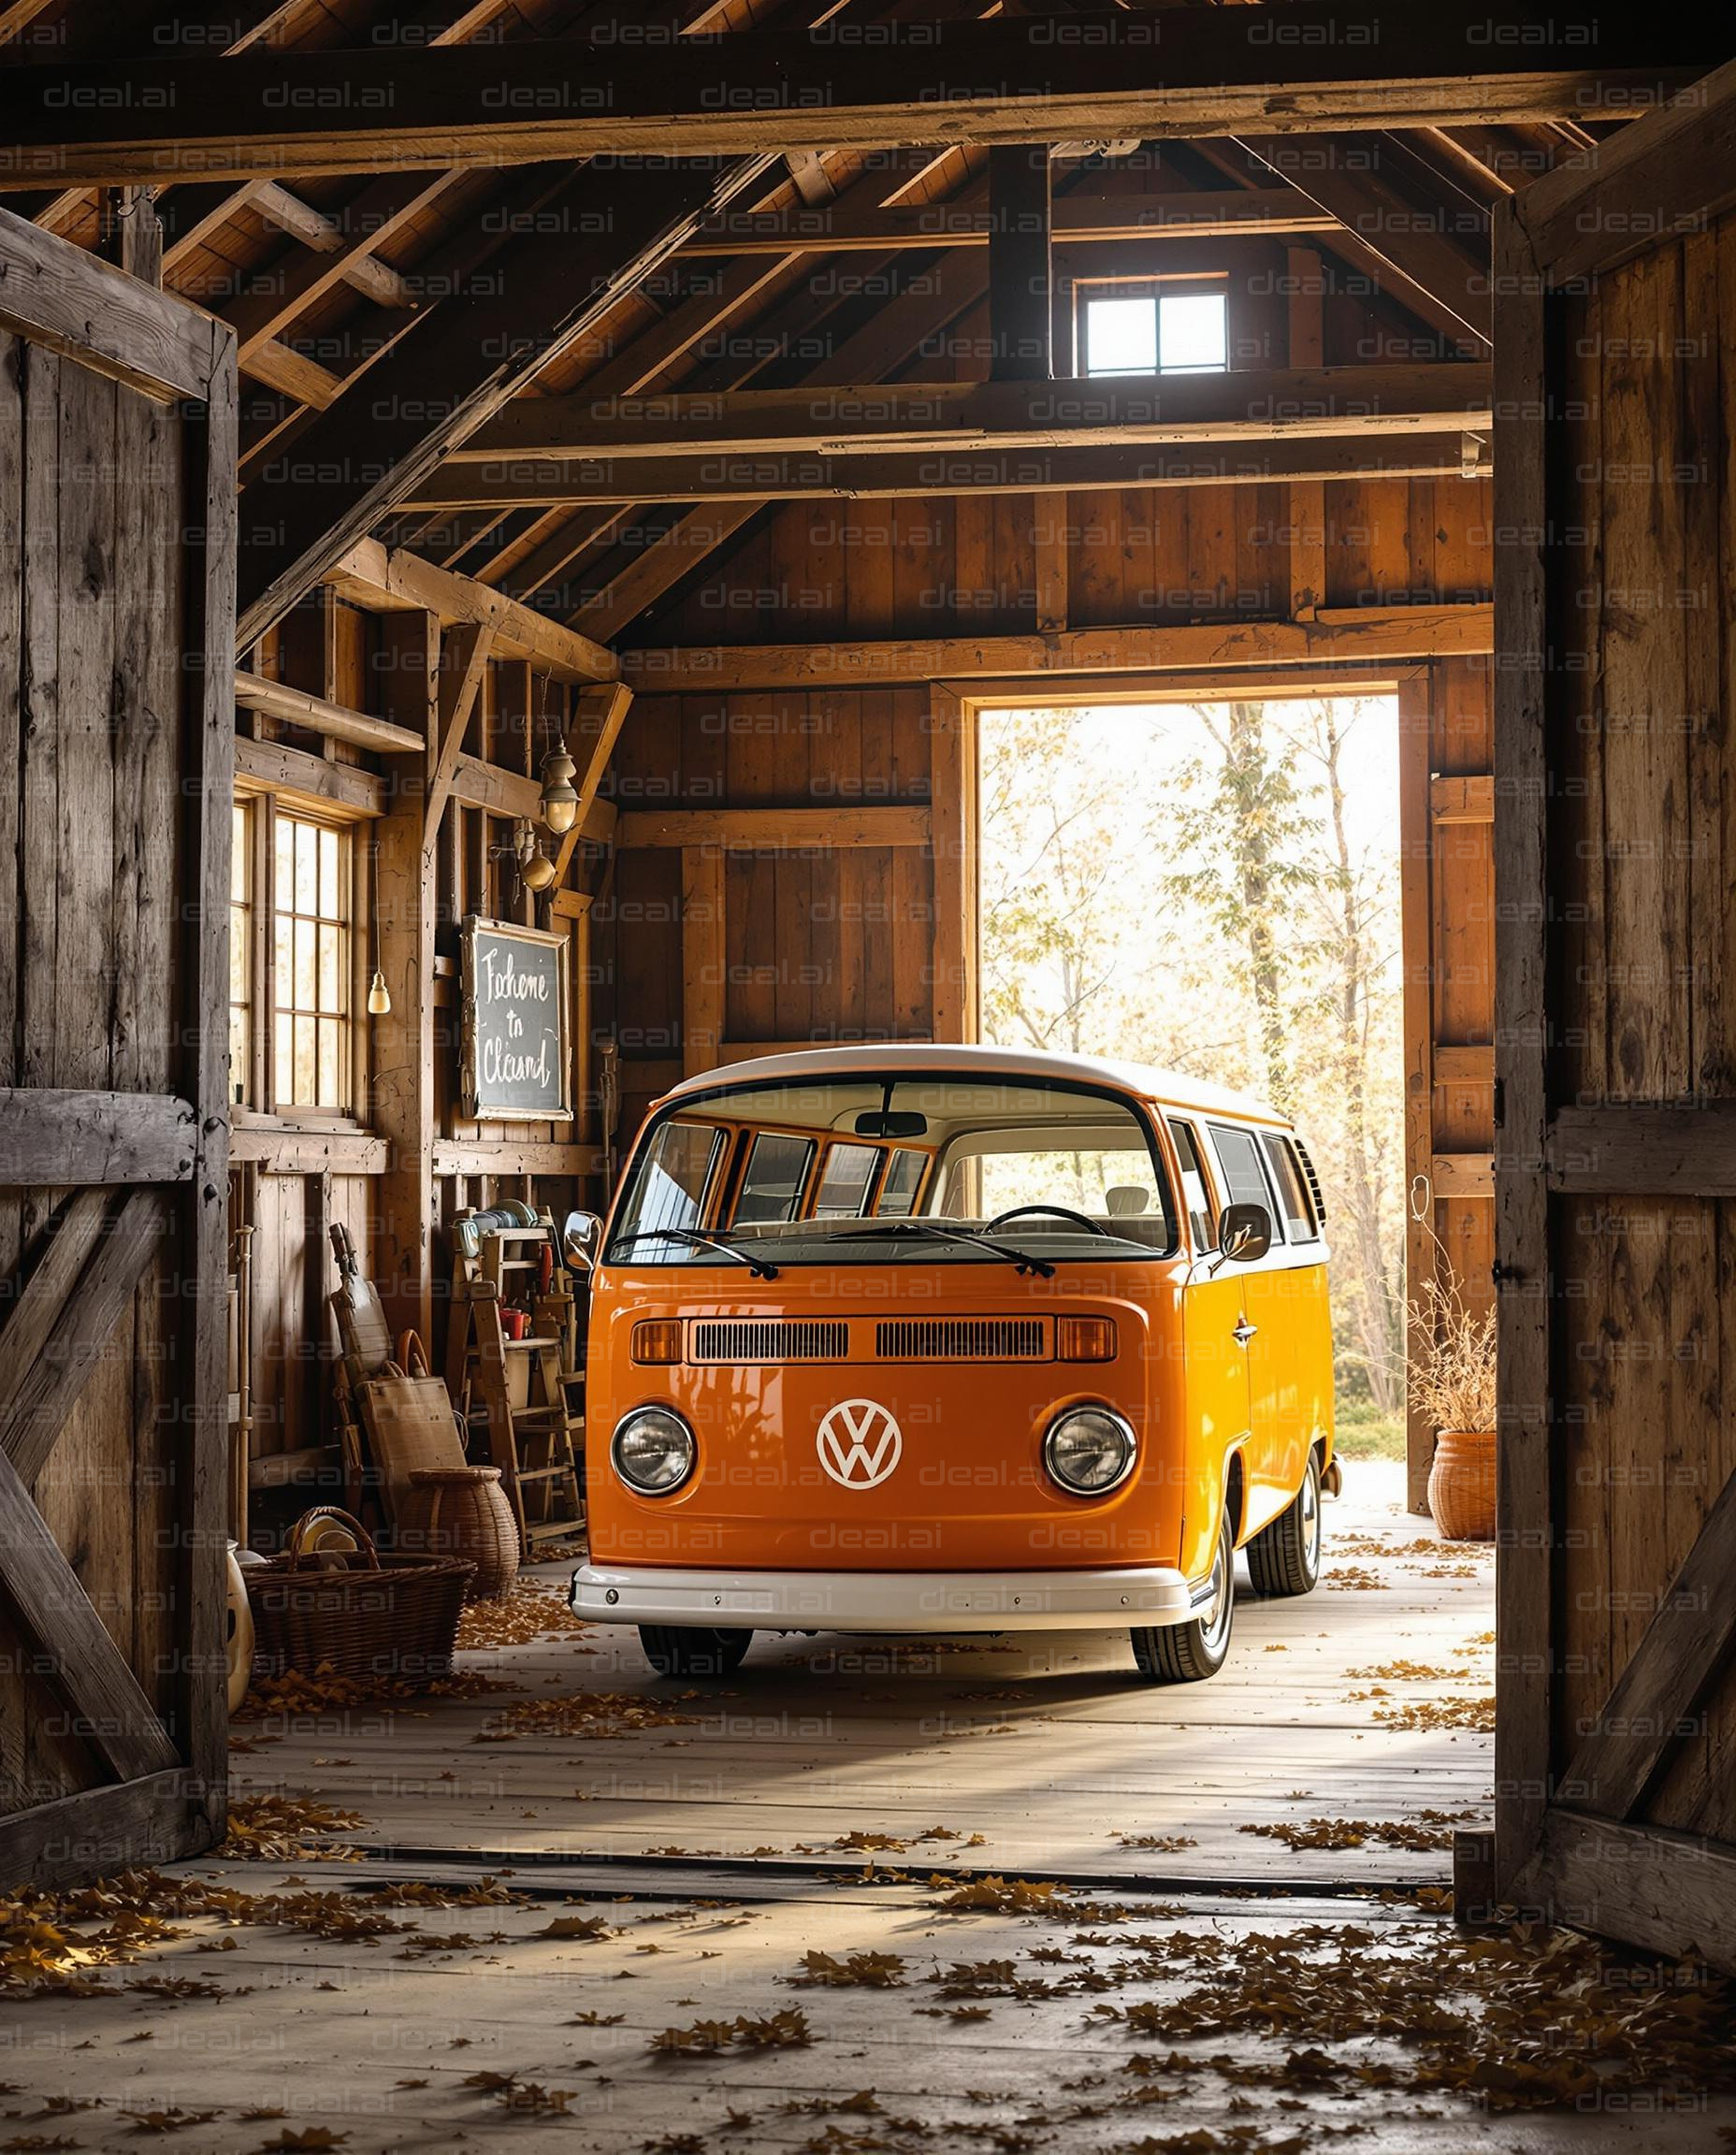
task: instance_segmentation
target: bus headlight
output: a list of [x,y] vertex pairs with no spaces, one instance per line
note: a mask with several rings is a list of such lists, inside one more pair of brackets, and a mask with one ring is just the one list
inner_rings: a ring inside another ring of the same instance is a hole
[[1051,1424],[1044,1439],[1043,1456],[1046,1470],[1060,1486],[1073,1495],[1094,1496],[1111,1491],[1127,1477],[1135,1462],[1137,1441],[1127,1420],[1104,1405],[1088,1405],[1067,1409]]
[[691,1474],[697,1454],[693,1432],[674,1410],[660,1407],[644,1407],[629,1412],[616,1426],[610,1447],[611,1461],[619,1478],[639,1494],[664,1495],[680,1486]]

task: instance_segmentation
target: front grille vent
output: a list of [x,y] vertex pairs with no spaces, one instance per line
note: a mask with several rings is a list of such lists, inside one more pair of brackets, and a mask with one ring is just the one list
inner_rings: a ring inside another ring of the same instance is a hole
[[885,1320],[876,1325],[876,1353],[881,1359],[983,1361],[1047,1359],[1049,1352],[1048,1320],[1029,1318]]
[[848,1327],[843,1321],[739,1320],[697,1322],[691,1326],[690,1360],[697,1364],[743,1364],[842,1360],[847,1357]]

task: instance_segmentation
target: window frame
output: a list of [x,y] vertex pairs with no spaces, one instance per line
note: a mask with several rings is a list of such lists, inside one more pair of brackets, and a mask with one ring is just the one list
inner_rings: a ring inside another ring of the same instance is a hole
[[[264,979],[256,981],[255,1028],[265,1033],[260,1107],[275,1122],[287,1126],[361,1128],[356,1106],[367,1095],[358,1045],[365,1032],[357,1015],[365,1005],[357,976],[365,926],[364,854],[354,819],[322,813],[312,804],[272,798],[256,847],[266,896],[262,938],[268,955]],[[345,938],[339,969],[344,1006],[338,1012],[299,1011],[297,1005],[280,1003],[276,948],[279,917],[325,922],[326,915],[302,913],[293,904],[282,905],[277,886],[278,829],[283,821],[334,833],[340,846],[338,913],[330,918]],[[338,1020],[341,1105],[288,1099],[278,1056],[278,1020],[300,1015]]]
[[1219,1149],[1220,1133],[1246,1138],[1251,1144],[1256,1165],[1266,1194],[1264,1202],[1271,1227],[1271,1247],[1289,1246],[1291,1239],[1285,1231],[1286,1222],[1275,1191],[1266,1158],[1262,1129],[1259,1125],[1208,1121],[1205,1126],[1211,1143],[1214,1161],[1227,1201],[1232,1204],[1251,1201],[1237,1197],[1229,1170]]
[[[1132,1116],[1144,1139],[1170,1237],[1167,1246],[1116,1252],[1116,1262],[1172,1261],[1185,1254],[1183,1225],[1169,1157],[1159,1124],[1164,1109],[1149,1096],[1078,1080],[1049,1080],[1021,1071],[1002,1073],[1005,1083],[1037,1085],[1096,1101]],[[766,1079],[718,1083],[699,1094],[669,1100],[640,1130],[610,1210],[600,1264],[633,1265],[639,1258],[612,1255],[618,1222],[625,1218],[640,1159],[664,1121],[685,1116],[702,1121],[732,1095],[765,1092]],[[812,1151],[802,1190],[804,1207],[814,1187],[815,1166],[829,1138],[825,1132],[769,1121],[756,1126],[741,1125],[731,1131],[726,1171],[708,1225],[720,1234],[729,1235],[737,1224],[801,1224],[801,1217],[782,1222],[739,1222],[737,1214],[754,1145],[761,1135],[798,1137],[811,1142]],[[893,1073],[893,1084],[965,1082],[965,1073],[920,1066]],[[919,1204],[941,1168],[939,1154],[919,1146],[887,1144],[886,1151],[913,1150],[922,1154],[925,1162],[913,1204]],[[837,1261],[780,1253],[777,1260],[780,1268],[818,1268]],[[861,1217],[875,1219],[885,1167],[875,1182],[874,1208]],[[1061,1255],[1050,1260],[1063,1265],[1102,1260]]]
[[[1286,1229],[1286,1242],[1295,1247],[1324,1240],[1324,1228],[1316,1209],[1313,1193],[1301,1164],[1295,1140],[1289,1133],[1266,1129],[1261,1133],[1261,1149],[1266,1156],[1266,1164],[1279,1200],[1280,1216]],[[1302,1225],[1299,1231],[1288,1231],[1295,1225],[1285,1203],[1272,1154],[1275,1147],[1283,1152],[1302,1205]]]
[[1176,1154],[1178,1176],[1178,1212],[1186,1211],[1190,1241],[1194,1243],[1194,1232],[1192,1209],[1186,1207],[1184,1182],[1188,1170],[1181,1152],[1180,1137],[1185,1136],[1194,1155],[1194,1168],[1206,1204],[1209,1239],[1200,1239],[1194,1246],[1195,1256],[1208,1255],[1219,1250],[1219,1222],[1222,1209],[1213,1178],[1220,1170],[1214,1151],[1209,1158],[1202,1144],[1200,1125],[1193,1115],[1165,1112],[1165,1119]]
[[[1074,335],[1080,378],[1106,381],[1154,378],[1159,375],[1179,379],[1232,372],[1231,291],[1227,275],[1202,275],[1194,273],[1168,275],[1108,276],[1079,279],[1074,284]],[[1150,297],[1153,306],[1153,366],[1150,372],[1136,369],[1106,369],[1096,372],[1091,366],[1090,310],[1093,301]],[[1166,298],[1217,296],[1223,306],[1223,363],[1222,367],[1163,367],[1162,305]]]
[[[230,940],[228,1098],[231,1108],[251,1109],[257,1095],[259,1063],[259,1008],[258,865],[255,841],[260,804],[256,798],[238,791],[232,799],[232,860],[227,918]],[[237,944],[244,954],[243,992],[239,999],[235,993]],[[238,1020],[244,1021],[245,1038],[238,1042]]]
[[[873,1210],[890,1149],[885,1145],[853,1137],[834,1137],[825,1144],[816,1168],[811,1174],[803,1217],[817,1219],[834,1218],[863,1219],[873,1217]],[[861,1152],[868,1155],[868,1165],[861,1186],[860,1200],[855,1209],[822,1211],[819,1207],[832,1162],[842,1152]]]
[[[720,1223],[726,1233],[739,1226],[790,1225],[800,1222],[805,1215],[811,1193],[817,1187],[816,1169],[822,1150],[818,1135],[774,1127],[745,1130],[742,1166],[726,1216]],[[742,1221],[739,1208],[747,1193],[758,1147],[766,1142],[803,1146],[805,1155],[795,1183],[790,1211],[776,1219]]]

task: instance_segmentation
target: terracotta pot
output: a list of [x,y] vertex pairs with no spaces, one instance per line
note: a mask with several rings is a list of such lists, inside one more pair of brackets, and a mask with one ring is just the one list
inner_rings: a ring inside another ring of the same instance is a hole
[[1428,1507],[1442,1536],[1453,1540],[1491,1541],[1496,1535],[1496,1439],[1493,1431],[1442,1431],[1438,1436],[1428,1483]]
[[396,1545],[400,1553],[456,1557],[474,1564],[475,1569],[465,1597],[468,1601],[499,1598],[511,1589],[519,1570],[520,1552],[516,1523],[497,1468],[470,1466],[460,1468],[414,1469],[398,1509]]

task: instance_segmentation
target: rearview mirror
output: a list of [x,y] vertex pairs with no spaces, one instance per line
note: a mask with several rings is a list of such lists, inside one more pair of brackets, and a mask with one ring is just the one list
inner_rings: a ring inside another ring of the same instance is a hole
[[589,1269],[594,1263],[602,1232],[602,1222],[597,1214],[574,1208],[568,1213],[562,1230],[562,1254],[569,1267],[574,1269]]
[[919,1112],[897,1110],[889,1111],[870,1110],[857,1114],[854,1123],[854,1134],[861,1136],[892,1139],[919,1138],[927,1135],[928,1123],[926,1116]]
[[1271,1245],[1271,1221],[1266,1208],[1258,1203],[1238,1203],[1229,1206],[1221,1218],[1220,1245],[1222,1257],[1231,1262],[1255,1262],[1266,1254]]

